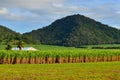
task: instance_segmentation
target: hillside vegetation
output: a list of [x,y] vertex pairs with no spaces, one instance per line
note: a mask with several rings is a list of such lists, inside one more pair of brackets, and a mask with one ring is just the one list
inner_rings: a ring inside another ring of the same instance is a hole
[[40,44],[54,45],[67,46],[80,47],[82,45],[87,45],[110,44],[119,44],[120,42],[120,30],[111,27],[107,25],[105,25],[101,23],[87,17],[77,14],[79,15],[73,15],[65,17],[61,19],[59,19],[54,22],[48,26],[41,28],[37,30],[34,30],[30,32],[22,34],[18,33],[17,33],[14,31],[5,27],[6,26],[0,26],[0,44],[6,44],[10,42],[15,43],[19,40],[21,40],[28,44]]
[[50,25],[37,30],[33,30],[32,32],[26,33],[23,35],[32,36],[33,39],[38,40],[43,44],[56,45],[68,46],[72,46],[79,47],[81,45],[98,44],[111,44],[116,43],[116,44],[120,43],[120,30],[119,30],[115,28],[113,28],[107,25],[105,25],[101,23],[89,18],[82,15],[81,15],[77,14],[79,15],[74,15],[65,17],[61,19],[59,19],[54,22]]
[[10,29],[4,26],[0,25],[0,44],[5,44],[9,42],[10,41],[14,40],[18,40],[21,36],[21,34],[17,33],[14,31],[13,31]]
[[18,40],[22,40],[26,43],[31,44],[39,43],[38,42],[37,40],[33,40],[30,36],[22,36],[22,34],[16,32],[4,26],[0,25],[0,43],[1,45],[11,43],[15,44]]

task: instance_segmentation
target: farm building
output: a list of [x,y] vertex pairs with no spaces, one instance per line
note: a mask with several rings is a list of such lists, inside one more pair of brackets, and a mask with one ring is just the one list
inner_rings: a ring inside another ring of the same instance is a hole
[[[22,50],[29,51],[34,51],[38,50],[32,47],[25,47],[23,48],[22,49]],[[14,48],[16,47],[12,48],[12,50],[19,50],[19,48]]]

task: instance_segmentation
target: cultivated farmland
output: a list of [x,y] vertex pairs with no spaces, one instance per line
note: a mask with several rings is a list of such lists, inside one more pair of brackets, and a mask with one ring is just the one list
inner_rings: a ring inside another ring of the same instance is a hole
[[1,50],[0,53],[0,64],[46,64],[61,63],[78,63],[93,62],[105,62],[120,61],[120,50],[116,49],[118,50],[112,49],[108,50],[106,49],[102,50],[96,49],[74,49],[72,50],[49,50],[43,51],[45,50],[39,51],[9,51]]
[[118,49],[89,49],[91,48],[83,49],[70,47],[70,48],[65,47],[49,46],[44,45],[38,46],[40,45],[36,45],[32,47],[34,47],[38,49],[37,51],[14,51],[0,50],[0,72],[0,80],[120,80],[120,76],[119,78],[120,72],[120,63],[119,65],[120,57],[120,50]]

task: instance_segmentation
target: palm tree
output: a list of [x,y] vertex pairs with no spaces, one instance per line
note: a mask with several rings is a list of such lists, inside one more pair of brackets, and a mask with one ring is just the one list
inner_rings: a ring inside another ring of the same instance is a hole
[[20,49],[18,50],[22,50],[22,49],[24,46],[24,42],[20,40],[17,45],[17,47]]

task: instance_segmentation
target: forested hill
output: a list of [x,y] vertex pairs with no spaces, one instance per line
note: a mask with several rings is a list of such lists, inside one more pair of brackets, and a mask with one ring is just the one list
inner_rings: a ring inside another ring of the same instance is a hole
[[21,34],[17,33],[14,31],[13,31],[10,29],[4,26],[0,25],[0,44],[5,44],[12,40],[17,39],[19,39],[17,38],[21,36]]
[[32,36],[33,39],[38,40],[43,44],[58,45],[72,46],[76,46],[92,44],[107,44],[116,43],[120,43],[120,30],[119,30],[115,28],[113,28],[107,25],[105,25],[101,23],[89,18],[82,15],[81,15],[77,14],[79,15],[74,15],[65,17],[61,19],[59,19],[54,22],[50,25],[37,30],[33,30],[32,32],[26,33],[25,32],[24,37],[25,35],[30,36]]
[[11,42],[14,43],[19,40],[21,40],[25,42],[26,43],[32,44],[37,43],[39,42],[36,40],[31,40],[33,39],[29,36],[22,36],[22,34],[18,33],[17,33],[14,31],[4,26],[0,25],[0,44],[7,44]]

